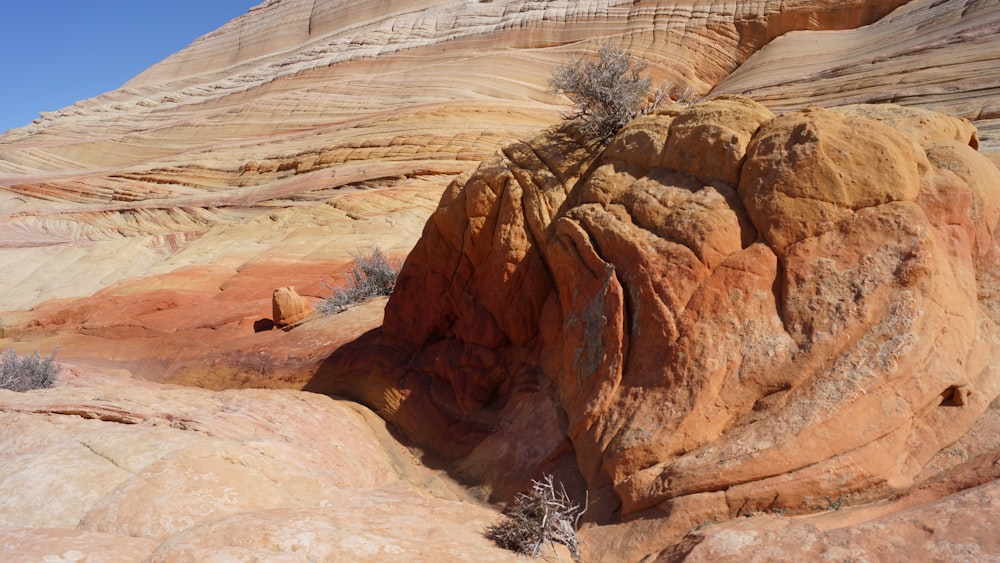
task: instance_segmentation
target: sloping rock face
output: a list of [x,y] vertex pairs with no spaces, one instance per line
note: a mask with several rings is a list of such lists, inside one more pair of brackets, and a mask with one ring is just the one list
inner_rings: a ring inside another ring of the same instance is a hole
[[[324,388],[355,394],[425,445],[460,459],[461,471],[493,482],[502,494],[506,485],[490,464],[572,473],[562,457],[572,457],[593,503],[589,517],[603,523],[641,518],[665,519],[658,539],[668,544],[702,521],[768,511],[807,513],[886,498],[910,488],[939,451],[965,436],[1000,392],[1000,279],[1000,171],[976,151],[977,132],[967,121],[900,106],[859,106],[791,112],[778,116],[747,98],[723,97],[692,106],[668,108],[629,124],[603,152],[589,151],[568,128],[510,147],[451,185],[406,263],[387,307],[381,340],[334,360]],[[357,356],[372,354],[380,346],[383,363],[366,377]]]
[[[382,249],[398,256],[409,251],[448,183],[502,147],[557,122],[566,102],[545,91],[552,70],[573,56],[593,52],[597,39],[617,41],[648,62],[652,77],[697,95],[748,91],[774,109],[881,100],[948,109],[991,132],[996,110],[997,27],[1000,13],[993,2],[894,0],[721,2],[661,0],[505,1],[471,2],[455,0],[347,2],[343,1],[269,0],[135,78],[122,88],[39,118],[34,124],[0,135],[0,287],[18,288],[0,294],[2,333],[32,346],[59,347],[80,362],[114,347],[148,351],[143,362],[188,356],[204,332],[239,307],[266,318],[272,289],[292,284],[311,301],[327,295],[319,277],[340,278],[354,250]],[[103,314],[101,336],[82,346],[79,324],[58,321],[101,306],[109,291],[120,305],[142,311],[165,297],[172,307],[141,332],[170,335],[156,343],[134,337],[136,321],[125,314],[112,326]],[[214,345],[247,336],[250,324],[239,318]],[[238,375],[218,381],[215,386],[262,379],[237,365]],[[995,147],[991,136],[980,134],[986,148]],[[795,75],[807,63],[815,72]],[[378,327],[377,315],[365,328]]]
[[0,557],[5,561],[131,561],[290,560],[421,561],[441,560],[514,561],[516,557],[491,545],[481,533],[496,517],[495,511],[469,501],[455,485],[424,468],[389,436],[380,418],[356,405],[308,393],[252,390],[218,392],[171,387],[73,370],[63,373],[63,386],[21,394],[0,390],[0,471],[5,489],[0,504]]
[[928,560],[947,561],[982,561],[996,559],[1000,553],[1000,545],[986,515],[995,514],[1000,507],[1000,481],[993,482],[961,492],[935,503],[903,510],[862,523],[823,529],[825,518],[796,519],[769,517],[735,522],[715,529],[709,528],[698,534],[705,537],[689,552],[684,554],[685,561],[702,562],[801,560],[904,560],[914,556]]
[[[575,494],[591,493],[590,520],[607,524],[583,531],[588,557],[621,561],[660,552],[693,527],[769,506],[788,513],[864,502],[929,480],[961,462],[979,464],[961,489],[989,482],[995,465],[974,456],[1000,450],[996,402],[968,433],[963,431],[993,393],[985,357],[996,358],[995,208],[986,195],[997,174],[972,153],[969,124],[919,111],[853,108],[778,119],[757,105],[730,99],[706,113],[666,112],[638,123],[600,156],[571,133],[510,145],[558,121],[566,102],[545,91],[553,68],[609,39],[648,61],[652,77],[705,96],[746,92],[776,113],[870,101],[943,109],[975,123],[982,151],[997,150],[998,4],[978,0],[552,1],[269,0],[118,89],[0,135],[0,288],[0,347],[59,349],[60,358],[138,378],[209,387],[306,387],[361,397],[457,471],[504,501],[541,472],[556,472]],[[254,542],[293,547],[307,530],[404,529],[407,518],[386,520],[385,507],[410,511],[428,524],[414,538],[440,538],[434,514],[452,509],[423,502],[420,491],[402,500],[364,489],[349,501],[381,512],[382,519],[316,512],[313,505],[264,504],[281,525],[272,528],[260,511],[220,514],[213,495],[182,510],[218,516],[170,536],[178,560],[205,559],[214,549],[281,557]],[[320,277],[340,278],[353,250],[375,246],[398,256],[412,248],[429,217],[433,221],[413,258],[382,333],[383,299],[334,317],[311,318],[291,331],[254,331],[272,314],[272,289],[295,285],[309,304],[326,294]],[[85,465],[56,471],[83,484],[57,527],[11,519],[1,542],[33,562],[50,555],[73,561],[94,546],[135,560],[170,541],[65,526],[114,472],[88,456]],[[146,403],[155,426],[190,404],[229,403],[231,395],[163,393]],[[71,427],[57,455],[124,428],[112,420]],[[77,415],[17,411],[36,396],[7,396],[4,404],[44,428]],[[351,536],[344,547],[324,546],[311,554],[390,556]],[[289,407],[278,391],[247,408],[259,413]],[[116,413],[132,413],[129,400],[97,386],[94,397],[114,396]],[[60,481],[48,480],[34,498],[64,498]],[[92,409],[92,401],[58,391],[43,396]],[[407,540],[394,537],[380,545],[416,558]],[[458,509],[464,535],[483,521]],[[21,458],[3,472],[27,484]],[[455,559],[488,559],[490,553],[459,550]],[[153,500],[150,490],[134,485],[128,493]],[[152,437],[139,433],[134,445],[142,452]],[[806,188],[789,179],[800,173],[812,179]],[[17,513],[39,514],[21,498]]]
[[738,93],[747,95],[777,112],[813,105],[829,106],[850,103],[893,103],[929,108],[970,119],[976,124],[983,150],[1000,151],[1000,67],[997,63],[996,35],[1000,28],[1000,7],[995,2],[975,0],[959,1],[913,0],[873,24],[848,31],[808,33],[793,32],[776,39],[752,55],[737,69],[714,87],[713,93]]

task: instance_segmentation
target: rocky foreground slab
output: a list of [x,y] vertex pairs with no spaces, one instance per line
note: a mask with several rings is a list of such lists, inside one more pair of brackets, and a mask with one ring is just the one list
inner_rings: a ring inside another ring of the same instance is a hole
[[0,390],[0,470],[4,493],[0,499],[0,559],[7,561],[188,561],[265,559],[270,561],[339,560],[372,561],[517,560],[511,553],[498,549],[483,537],[483,530],[496,519],[496,511],[471,501],[458,487],[422,466],[411,452],[399,446],[376,415],[355,404],[297,391],[242,390],[217,392],[168,386],[71,368],[64,371],[59,387],[22,394]]

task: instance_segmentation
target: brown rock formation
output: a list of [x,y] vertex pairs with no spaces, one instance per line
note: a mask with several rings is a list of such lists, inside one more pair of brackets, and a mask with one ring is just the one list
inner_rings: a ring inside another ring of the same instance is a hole
[[[683,543],[660,555],[688,561],[807,560],[844,560],[848,559],[899,560],[910,558],[945,561],[985,561],[1000,557],[1000,542],[987,515],[995,514],[1000,506],[1000,484],[995,468],[990,475],[993,480],[981,484],[982,478],[969,480],[970,467],[988,468],[999,460],[995,454],[967,463],[964,471],[953,472],[929,486],[879,506],[829,511],[819,515],[800,518],[781,518],[765,515],[715,526],[710,524],[687,537]],[[930,488],[942,489],[942,483],[952,486],[928,495]]]
[[[962,462],[998,451],[995,407],[973,423],[996,392],[998,172],[973,147],[998,163],[998,3],[974,0],[544,1],[269,0],[117,89],[0,136],[0,288],[0,347],[59,349],[61,357],[157,380],[209,387],[302,387],[341,345],[310,387],[360,397],[466,476],[505,500],[540,472],[557,472],[574,493],[591,492],[590,519],[608,524],[586,530],[589,558],[638,559],[661,551],[700,524],[766,509],[808,512],[839,502],[847,507],[916,487],[926,502],[996,478],[987,463],[977,466],[983,477],[953,489],[923,488]],[[6,560],[109,552],[201,560],[216,551],[240,558],[318,528],[334,538],[310,554],[379,558],[363,531],[405,529],[407,518],[386,519],[385,511],[405,507],[425,522],[417,538],[441,537],[437,512],[453,510],[467,540],[486,515],[390,491],[337,497],[364,507],[361,516],[271,502],[287,482],[241,481],[253,468],[208,456],[234,484],[237,513],[226,515],[222,484],[206,510],[185,493],[172,513],[200,511],[220,517],[182,530],[158,524],[132,538],[115,531],[133,524],[102,512],[109,533],[10,520],[0,532]],[[634,123],[600,156],[576,141],[572,132],[510,144],[556,122],[565,104],[545,91],[552,68],[600,41],[617,41],[648,62],[653,78],[710,97],[746,92],[761,104],[726,97],[686,110],[667,110]],[[411,249],[430,218],[380,332],[383,299],[333,317],[311,317],[295,330],[254,333],[254,324],[272,313],[272,288],[293,284],[310,300],[325,296],[320,277],[343,275],[352,250],[375,246],[397,255]],[[76,452],[77,443],[115,443],[124,424],[17,410],[35,397],[7,395],[5,408],[26,418],[0,432],[3,441],[43,420],[65,430],[53,452]],[[84,466],[58,469],[81,493],[54,517],[65,525],[122,474],[88,456]],[[141,412],[134,443],[149,447],[144,427],[230,397],[161,392]],[[127,396],[94,407],[107,389],[95,386],[92,397],[50,394],[88,415],[138,417]],[[788,534],[834,543],[864,528],[862,519],[829,524],[819,533],[793,523]],[[156,495],[133,479],[115,501],[137,510]],[[0,478],[28,480],[20,470],[51,453],[4,458]],[[973,122],[901,107],[850,106],[798,113],[804,106],[839,106],[871,101],[942,110]],[[254,392],[253,413],[290,408],[285,395]],[[60,483],[47,480],[34,499],[61,498]],[[455,558],[486,559],[497,552],[455,547]],[[382,544],[415,558],[414,543],[398,538]],[[248,482],[261,484],[262,512],[252,508]],[[157,456],[164,479],[185,466]],[[712,537],[692,553],[718,554]],[[219,447],[245,453],[247,437]],[[883,513],[877,525],[903,525]]]
[[[1000,392],[998,295],[1000,172],[976,151],[976,131],[966,121],[899,106],[854,106],[836,110],[810,109],[778,116],[745,98],[721,97],[689,108],[669,108],[631,123],[601,155],[585,150],[567,128],[511,147],[450,187],[402,271],[381,332],[382,363],[361,388],[352,354],[372,356],[371,348],[342,352],[316,389],[354,393],[426,446],[466,460],[459,465],[469,475],[493,481],[501,494],[514,487],[484,462],[568,470],[563,455],[572,455],[594,502],[590,517],[604,523],[641,516],[662,522],[656,540],[667,546],[693,526],[691,522],[774,510],[804,513],[824,510],[834,501],[852,506],[907,491],[937,453],[966,434]],[[553,426],[524,434],[524,405]]]
[[275,325],[280,328],[286,327],[294,324],[300,322],[316,311],[307,299],[301,296],[296,292],[294,287],[287,286],[274,290],[272,297],[272,319]]
[[[345,263],[350,249],[377,240],[402,252],[409,248],[446,183],[500,147],[555,122],[564,106],[544,90],[552,69],[571,55],[591,51],[596,37],[617,38],[649,62],[656,77],[705,95],[736,70],[741,80],[715,90],[746,91],[795,63],[755,65],[756,74],[743,70],[750,58],[780,37],[815,38],[830,68],[867,69],[856,61],[874,56],[895,65],[891,74],[876,64],[870,73],[877,79],[905,74],[909,82],[905,103],[941,105],[971,119],[991,121],[997,93],[985,87],[996,64],[992,30],[1000,16],[988,2],[965,15],[963,1],[936,2],[932,9],[897,12],[889,25],[869,29],[861,42],[851,30],[892,13],[904,0],[853,0],[835,5],[809,0],[758,2],[597,1],[369,2],[284,0],[267,2],[133,79],[123,88],[41,117],[35,124],[0,136],[0,237],[0,285],[21,288],[0,297],[0,309],[28,308],[51,298],[82,297],[119,281],[168,273],[189,265],[232,264],[232,269],[270,258],[285,270],[301,261]],[[348,230],[333,248],[315,244],[314,227],[339,230],[357,218],[344,204],[347,192],[389,186],[410,188],[388,196],[392,200],[424,198],[403,211],[374,202],[378,218],[389,216],[392,226],[372,222],[365,233]],[[957,47],[978,53],[975,61],[949,75],[978,76],[940,93],[941,77],[924,70],[967,58]],[[783,99],[769,90],[760,95],[770,105],[865,101],[863,95],[810,97],[796,90]],[[923,31],[926,17],[941,23],[931,39]],[[861,73],[850,84],[866,83],[870,76]],[[259,245],[234,247],[234,239]],[[880,96],[894,89],[881,83]],[[886,43],[884,52],[866,48]]]
[[[416,3],[381,0],[362,4],[336,1],[270,0],[138,76],[121,89],[44,116],[30,126],[0,135],[0,287],[17,288],[0,294],[1,330],[22,340],[40,337],[27,326],[61,305],[69,310],[50,314],[56,319],[102,304],[93,296],[105,288],[144,303],[160,297],[136,292],[183,289],[197,293],[196,300],[177,299],[170,311],[185,322],[169,329],[178,347],[153,346],[151,357],[182,357],[203,335],[187,331],[189,326],[219,326],[215,305],[249,304],[266,314],[268,293],[278,285],[295,284],[310,299],[324,296],[318,277],[343,272],[353,249],[378,246],[398,255],[410,249],[448,182],[502,146],[555,122],[565,106],[544,90],[552,69],[570,56],[592,51],[597,38],[617,40],[647,61],[654,77],[701,94],[748,91],[775,108],[886,99],[905,86],[900,103],[942,108],[976,121],[985,147],[994,147],[996,32],[1000,14],[991,2],[862,0],[832,4],[807,0],[756,3],[649,0],[639,2],[431,1]],[[135,333],[130,315],[114,320],[105,316],[100,338],[83,349],[70,345],[77,327],[64,325],[62,350],[83,360],[108,347],[143,349],[148,341],[108,342]],[[36,345],[60,343],[49,329]],[[45,303],[46,314],[23,312]],[[684,158],[680,142],[671,158]],[[57,298],[79,299],[80,303],[53,302]]]

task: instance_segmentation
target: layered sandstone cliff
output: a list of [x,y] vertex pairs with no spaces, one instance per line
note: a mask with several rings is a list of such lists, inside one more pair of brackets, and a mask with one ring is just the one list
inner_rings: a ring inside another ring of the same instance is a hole
[[[354,489],[340,456],[378,462],[381,435],[335,404],[291,392],[177,393],[126,376],[209,387],[303,387],[361,398],[426,449],[425,461],[446,466],[496,500],[506,500],[540,474],[556,472],[576,496],[590,493],[587,557],[617,560],[652,556],[715,559],[732,553],[764,558],[810,546],[812,557],[835,556],[847,537],[865,554],[899,554],[923,538],[943,557],[998,551],[974,515],[993,512],[1000,417],[989,403],[997,393],[997,185],[997,113],[1000,5],[986,0],[716,1],[341,1],[269,0],[117,89],[0,136],[0,347],[54,350],[80,367],[123,370],[120,382],[80,379],[78,389],[3,396],[3,481],[30,485],[40,466],[69,481],[45,481],[3,505],[5,558],[65,555],[84,542],[140,557],[155,550],[187,560],[217,551],[262,556],[288,555],[304,533],[378,527],[379,538],[352,533],[311,545],[317,557],[348,553],[413,560],[423,546],[394,536],[418,515],[420,537],[439,554],[441,535],[461,536],[456,558],[501,558],[475,532],[493,515],[428,486],[426,474],[384,473]],[[634,124],[603,153],[578,141],[571,129],[535,138],[565,111],[564,101],[545,91],[553,67],[610,39],[648,62],[652,76],[712,102],[662,111]],[[303,311],[342,276],[351,251],[376,246],[400,256],[417,244],[382,324],[383,299],[334,317],[311,317],[289,331],[267,330],[275,288],[296,286]],[[155,522],[141,504],[154,495],[140,482],[151,475],[193,492],[209,473],[221,480],[205,490],[211,511],[192,493],[165,508],[173,522]],[[274,424],[308,428],[315,422],[354,429],[346,455],[288,435]],[[365,510],[355,515],[316,505],[294,482],[307,482]],[[138,461],[120,452],[152,439],[164,444]],[[289,466],[258,501],[251,495],[276,466]],[[261,420],[258,415],[308,403],[297,418]],[[784,519],[709,524],[760,512],[785,514]],[[86,445],[84,470],[59,462]],[[972,519],[944,517],[969,502]],[[209,439],[222,458],[191,445]],[[272,530],[266,538],[241,534],[247,528]],[[853,104],[874,101],[907,106],[875,108]],[[957,118],[909,108],[941,109]]]
[[[874,22],[904,3],[900,0],[854,0],[848,4],[807,1],[747,3],[649,1],[639,2],[455,2],[313,2],[284,0],[267,2],[140,75],[120,89],[54,113],[0,138],[3,263],[23,266],[0,269],[0,283],[21,289],[3,295],[2,308],[27,308],[53,297],[83,296],[120,281],[212,262],[237,270],[251,263],[275,267],[310,262],[326,267],[347,258],[345,250],[383,238],[400,253],[408,249],[433,203],[401,208],[392,201],[429,191],[433,202],[450,179],[504,145],[555,122],[564,106],[544,90],[552,69],[570,56],[592,50],[597,38],[616,40],[649,62],[655,77],[703,95],[713,91],[750,91],[764,79],[780,90],[785,82],[771,77],[798,67],[799,46],[781,47],[795,37],[805,37],[823,51],[816,64],[858,72],[817,93],[790,87],[787,99],[763,90],[758,93],[769,104],[828,104],[884,98],[899,89],[885,76],[907,76],[905,103],[941,105],[972,119],[992,119],[996,93],[988,87],[996,61],[992,30],[1000,16],[991,2],[965,10],[965,2],[912,2],[888,24],[871,26],[863,32],[845,31]],[[378,202],[363,235],[338,227],[359,217],[337,203],[356,189],[401,189],[387,194],[390,202]],[[316,242],[312,226],[339,229],[335,249]],[[250,238],[261,249],[234,251],[233,244]],[[850,91],[850,86],[881,80],[878,90]],[[963,67],[949,68],[970,51],[979,53]],[[757,63],[768,52],[779,58],[779,64]],[[929,35],[921,21],[943,22]],[[394,224],[390,229],[376,223],[386,214]],[[941,76],[969,76],[958,84]],[[275,209],[291,212],[269,221]],[[878,56],[877,65],[854,64]],[[869,44],[885,46],[871,54]],[[251,223],[254,235],[239,227]]]
[[[693,1],[487,2],[352,2],[269,1],[138,76],[123,88],[40,118],[36,123],[0,137],[0,286],[17,289],[0,293],[0,311],[25,310],[45,303],[45,314],[0,314],[0,331],[25,341],[50,337],[52,330],[34,331],[33,322],[63,334],[80,332],[80,324],[60,322],[73,315],[53,298],[89,299],[104,288],[141,311],[165,296],[181,325],[200,317],[203,326],[220,326],[195,301],[250,309],[224,327],[233,337],[243,332],[241,325],[269,315],[269,298],[275,288],[294,285],[309,299],[325,295],[320,275],[338,276],[354,250],[379,246],[397,256],[409,251],[448,182],[501,147],[556,122],[566,106],[545,90],[552,69],[574,55],[590,52],[598,41],[615,40],[648,62],[653,78],[702,95],[740,91],[779,111],[816,104],[895,100],[908,105],[939,107],[976,123],[984,150],[995,148],[997,42],[1000,10],[994,2],[854,0],[836,5],[804,0],[754,3]],[[159,326],[124,318],[115,334],[163,333]],[[147,359],[183,353],[186,347],[156,348]],[[100,357],[100,351],[81,349],[80,357]]]

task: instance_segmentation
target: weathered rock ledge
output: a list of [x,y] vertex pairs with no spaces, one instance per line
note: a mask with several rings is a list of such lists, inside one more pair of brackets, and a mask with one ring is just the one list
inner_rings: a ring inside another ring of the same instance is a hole
[[517,557],[492,545],[481,533],[496,517],[495,511],[469,500],[461,489],[421,465],[389,435],[381,419],[355,404],[297,391],[253,390],[212,391],[163,385],[72,367],[64,371],[58,388],[19,393],[0,390],[0,468],[5,492],[0,499],[0,560],[14,562],[61,561],[140,561],[163,562],[268,560],[273,561],[437,561],[441,560],[512,561]]

